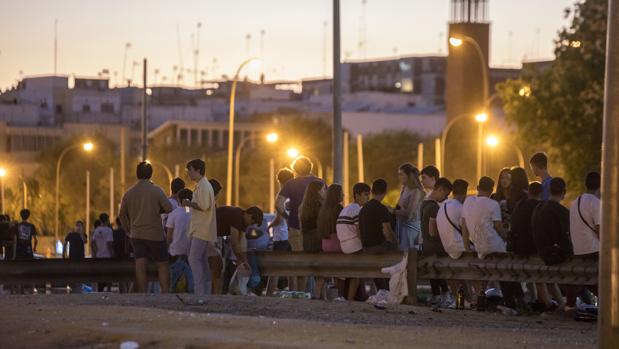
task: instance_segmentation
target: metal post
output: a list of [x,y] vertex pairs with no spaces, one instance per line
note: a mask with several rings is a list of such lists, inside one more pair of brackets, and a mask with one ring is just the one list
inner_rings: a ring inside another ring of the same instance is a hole
[[349,187],[350,185],[350,181],[349,174],[350,176],[349,159],[349,133],[346,131],[344,131],[343,136],[343,184],[344,204],[348,204],[350,201],[350,191]]
[[88,240],[86,255],[90,254],[90,249],[91,241],[92,237],[90,233],[90,171],[86,169],[86,207],[85,216],[86,214],[85,221],[85,228],[87,236],[87,242]]
[[269,210],[270,214],[275,212],[275,160],[272,158],[270,158],[269,163]]
[[110,179],[109,177],[110,183],[110,189],[109,193],[110,197],[110,202],[109,213],[110,221],[112,224],[115,220],[115,208],[114,187],[114,168],[111,167],[110,170]]
[[341,53],[340,42],[340,0],[333,0],[333,123],[332,127],[333,151],[333,164],[334,172],[333,183],[342,183],[343,175],[342,157],[343,153],[342,134],[341,90],[341,61],[340,57]]
[[423,142],[419,142],[421,143],[418,143],[417,162],[417,166],[420,171],[422,170],[424,163],[424,146]]
[[179,178],[180,176],[180,165],[178,164],[176,164],[174,169],[175,177],[175,178]]
[[1,208],[0,213],[2,213],[4,214],[6,210],[5,205],[5,184],[4,177],[0,177],[0,188],[1,204]]
[[25,179],[23,179],[23,207],[25,210],[28,206],[28,191],[27,184]]
[[364,169],[363,146],[363,137],[360,133],[357,136],[357,149],[358,171],[358,179],[360,183],[363,183],[365,178]]
[[441,156],[441,139],[439,138],[435,138],[435,165],[439,170],[440,171],[444,171],[442,167]]
[[143,60],[143,84],[142,107],[141,120],[142,142],[142,162],[147,160],[147,101],[147,61],[145,57]]
[[602,203],[599,263],[599,296],[600,300],[598,326],[598,348],[619,348],[619,217],[617,213],[619,209],[619,149],[619,44],[617,43],[619,30],[619,0],[609,0],[608,16],[604,106],[602,161]]
[[125,141],[126,134],[125,136],[126,129],[125,127],[121,127],[120,132],[120,179],[121,193],[124,194],[125,190],[125,175],[126,171],[125,167],[126,155],[126,139]]
[[475,181],[479,180],[482,176],[482,166],[483,158],[482,154],[483,150],[483,122],[478,122],[478,130],[477,151],[477,167],[476,171],[477,177]]

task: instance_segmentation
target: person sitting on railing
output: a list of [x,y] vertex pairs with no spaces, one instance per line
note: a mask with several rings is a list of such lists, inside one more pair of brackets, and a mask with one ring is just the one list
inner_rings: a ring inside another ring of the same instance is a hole
[[[479,181],[477,189],[479,195],[468,197],[463,204],[461,223],[463,234],[464,247],[466,251],[470,250],[471,242],[474,246],[479,258],[482,259],[494,253],[506,253],[506,245],[504,239],[506,236],[502,223],[501,209],[498,202],[490,198],[495,185],[494,180],[488,177],[482,177]],[[478,301],[480,297],[484,298],[484,292],[487,282],[474,282],[475,291],[479,294]]]
[[[421,204],[421,229],[423,241],[422,252],[425,256],[435,254],[442,255],[446,254],[442,244],[438,233],[437,222],[436,220],[440,203],[446,200],[453,188],[452,184],[447,178],[441,177],[436,182],[434,188]],[[448,307],[455,300],[450,295],[447,283],[444,279],[431,279],[430,282],[432,293],[432,298],[431,302],[434,307]]]
[[[341,185],[337,184],[331,184],[327,189],[324,203],[320,208],[317,221],[317,229],[318,237],[321,238],[321,246],[322,252],[333,253],[341,253],[342,251],[337,235],[337,230],[336,228],[338,217],[343,208],[342,204],[343,200],[343,193]],[[335,285],[338,290],[338,296],[343,298],[345,291],[345,279],[339,278],[335,278]]]
[[85,258],[85,250],[84,246],[87,242],[87,237],[84,231],[84,223],[81,221],[77,221],[75,224],[75,229],[68,233],[66,237],[63,246],[63,251],[62,256],[71,260],[81,260]]
[[[546,265],[554,265],[562,263],[570,257],[573,253],[572,244],[570,238],[570,229],[569,210],[559,203],[564,199],[566,192],[566,183],[561,177],[554,177],[550,182],[550,199],[539,204],[533,212],[532,223],[533,238],[538,254],[542,259]],[[551,284],[550,290],[559,306],[560,310],[566,306],[560,290],[556,284]],[[547,302],[546,308],[556,308],[552,303]]]
[[[336,228],[338,238],[342,252],[346,254],[359,254],[362,250],[362,244],[360,236],[359,223],[359,213],[363,205],[368,202],[371,189],[366,183],[356,183],[353,187],[353,202],[344,208],[340,213],[337,219]],[[360,279],[356,278],[349,279],[347,299],[351,301],[354,300],[360,283]]]
[[[387,182],[383,179],[378,179],[373,182],[371,192],[373,197],[362,208],[359,213],[359,225],[361,240],[364,252],[369,253],[381,253],[393,251],[397,251],[397,242],[396,237],[391,225],[392,216],[388,208],[381,203],[387,192]],[[389,290],[388,279],[381,278],[374,280],[377,289]]]
[[[452,185],[453,189],[452,194],[452,198],[447,200],[442,203],[437,214],[436,223],[440,240],[445,251],[451,258],[456,259],[460,258],[465,250],[462,234],[461,220],[463,204],[466,198],[468,189],[468,182],[462,179],[456,179]],[[463,292],[468,294],[468,285],[460,280],[448,280],[447,282],[453,295]],[[456,305],[455,302],[449,305],[451,307]],[[469,297],[468,302],[472,301]]]

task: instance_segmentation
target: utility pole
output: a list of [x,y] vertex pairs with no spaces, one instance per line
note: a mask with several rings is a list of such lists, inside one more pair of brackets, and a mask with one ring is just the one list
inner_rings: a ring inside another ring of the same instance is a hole
[[147,60],[145,57],[143,60],[143,84],[142,107],[141,120],[142,138],[142,161],[146,161],[147,157],[147,97]]
[[619,217],[617,213],[619,209],[619,149],[619,44],[617,43],[619,30],[619,0],[609,0],[608,14],[604,106],[602,158],[601,223],[599,262],[599,296],[600,300],[598,326],[598,348],[619,348]]
[[340,0],[333,0],[333,123],[332,128],[333,152],[333,164],[334,172],[333,183],[342,183],[343,177],[343,170],[342,161],[343,153],[342,130],[341,94],[341,61],[340,57],[341,53],[340,40]]

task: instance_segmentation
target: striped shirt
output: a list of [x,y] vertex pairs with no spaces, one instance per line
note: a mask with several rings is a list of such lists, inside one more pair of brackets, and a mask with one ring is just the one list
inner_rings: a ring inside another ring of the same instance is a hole
[[337,236],[340,242],[343,253],[350,254],[356,252],[362,249],[362,244],[360,239],[359,222],[359,213],[362,207],[358,204],[354,202],[342,209],[338,217],[336,226]]

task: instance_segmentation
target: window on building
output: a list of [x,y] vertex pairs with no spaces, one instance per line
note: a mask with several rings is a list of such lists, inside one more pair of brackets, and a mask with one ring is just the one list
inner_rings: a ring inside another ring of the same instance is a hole
[[82,112],[83,112],[87,113],[91,111],[91,108],[89,104],[84,104],[82,107]]
[[186,144],[188,139],[188,130],[186,129],[180,129],[180,137],[179,142],[183,144]]
[[115,112],[114,108],[114,104],[110,103],[102,103],[101,106],[101,111],[105,113],[113,113]]
[[62,105],[61,104],[57,104],[55,107],[56,114],[57,113],[62,113],[63,111]]
[[202,130],[201,133],[201,137],[202,141],[201,145],[205,146],[209,144],[209,134],[208,130]]

